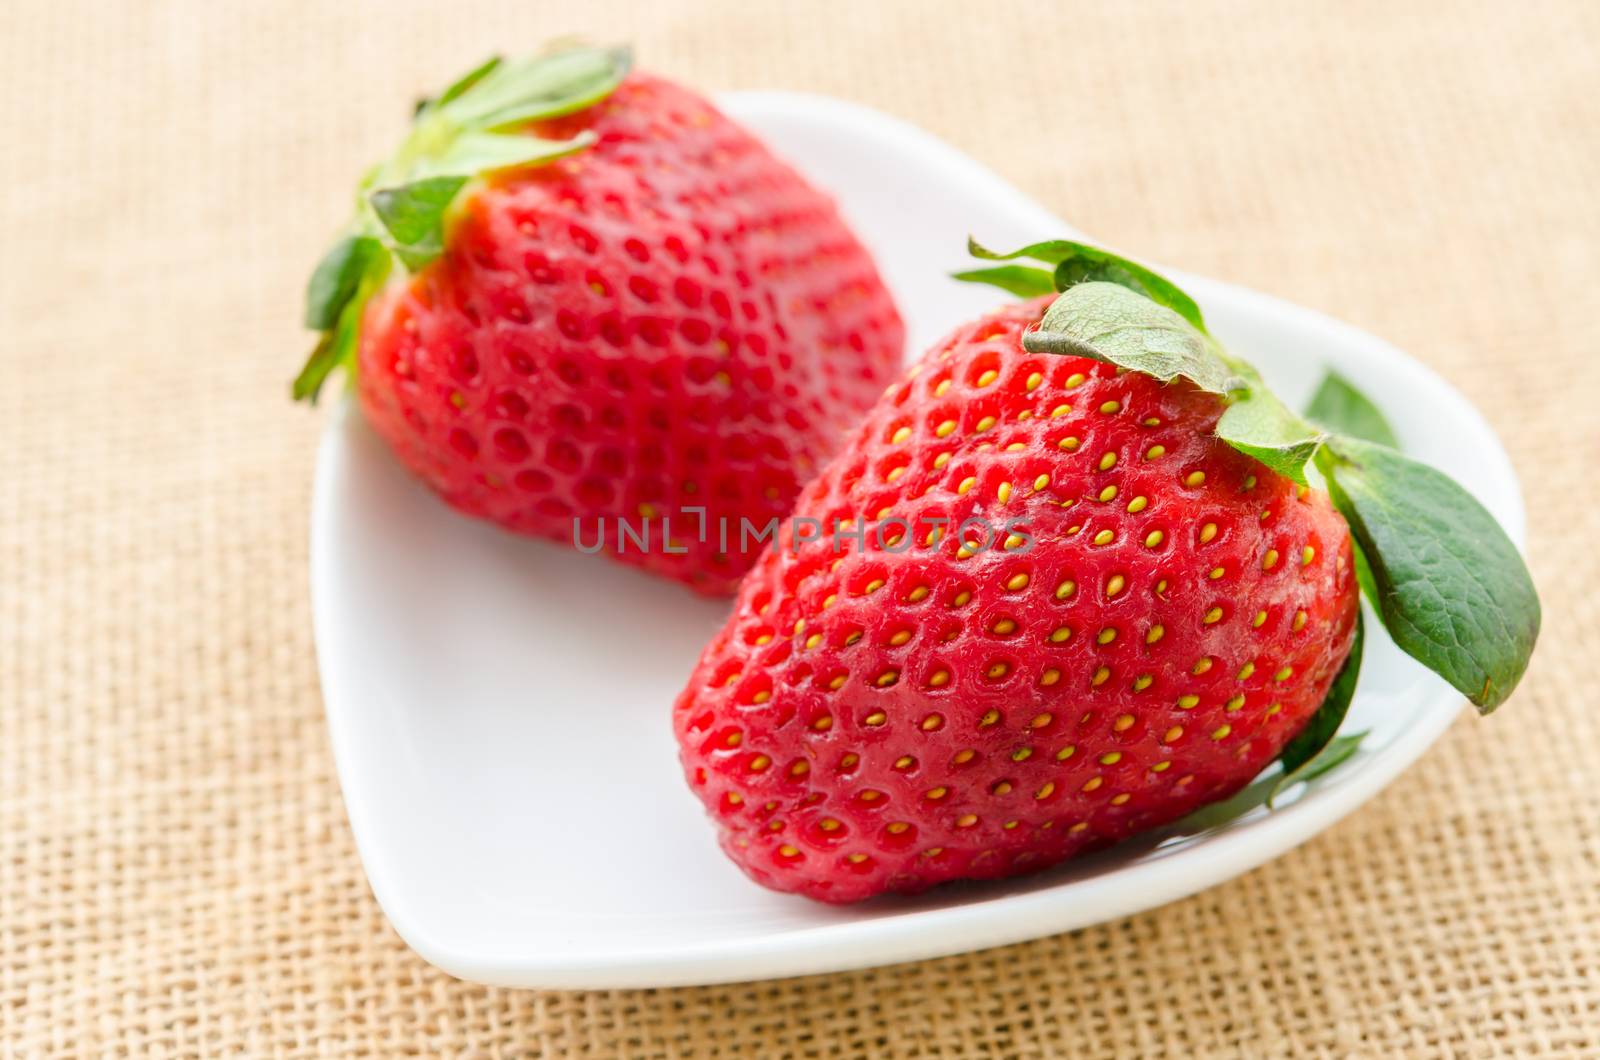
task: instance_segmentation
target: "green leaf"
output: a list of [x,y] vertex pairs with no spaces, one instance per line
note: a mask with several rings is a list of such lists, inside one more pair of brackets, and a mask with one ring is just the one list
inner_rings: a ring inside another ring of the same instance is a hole
[[1216,434],[1234,448],[1256,459],[1275,472],[1303,485],[1307,484],[1305,466],[1325,437],[1324,433],[1289,410],[1254,374],[1253,370],[1246,375],[1253,380],[1243,396],[1234,396],[1216,426]]
[[371,193],[368,199],[387,232],[387,242],[409,270],[416,271],[435,259],[443,250],[444,215],[456,194],[467,182],[467,176],[453,175],[427,178],[397,187],[381,188]]
[[1324,376],[1306,411],[1307,417],[1328,430],[1398,449],[1399,444],[1391,427],[1381,411],[1352,383],[1336,372],[1330,370]]
[[1076,248],[1082,245],[1069,240],[1049,240],[1033,243],[1008,253],[1002,253],[990,250],[977,242],[973,237],[969,236],[968,243],[968,251],[971,256],[990,261],[1008,261],[1025,258],[1041,262],[1053,268],[1072,254]]
[[1181,376],[1205,390],[1221,395],[1244,385],[1221,354],[1213,341],[1177,312],[1117,283],[1090,281],[1068,288],[1046,311],[1037,330],[1025,333],[1023,344],[1028,351],[1090,357],[1169,382]]
[[1273,807],[1274,800],[1287,788],[1297,783],[1308,782],[1330,772],[1354,755],[1367,735],[1366,730],[1336,737],[1327,744],[1318,755],[1293,773],[1280,776],[1273,785],[1266,802],[1269,809]]
[[1377,608],[1379,597],[1376,583],[1369,564],[1359,542],[1352,539],[1352,552],[1358,585],[1362,594]]
[[1010,265],[963,271],[952,274],[953,278],[962,281],[988,284],[1023,298],[1035,297],[1056,291],[1050,271],[1027,266]]
[[1058,262],[1055,272],[1055,285],[1062,290],[1082,282],[1103,281],[1115,283],[1137,292],[1176,312],[1202,333],[1207,332],[1202,313],[1192,298],[1165,278],[1126,259],[1091,247],[1078,245],[1077,253]]
[[413,120],[418,122],[438,109],[437,108],[459,96],[502,62],[501,56],[492,56],[453,82],[437,97],[424,96],[417,100],[413,109]]
[[1368,733],[1367,729],[1358,732],[1336,737],[1318,755],[1298,771],[1298,780],[1308,782],[1329,772],[1352,756],[1358,750]]
[[1206,330],[1201,310],[1191,297],[1166,278],[1143,266],[1104,249],[1069,240],[1054,240],[1034,243],[1005,255],[990,251],[969,237],[968,250],[973,256],[989,260],[1004,261],[1024,257],[1043,262],[1054,267],[1053,281],[1055,289],[1063,291],[1078,284],[1097,281],[1114,283],[1136,292],[1177,313],[1202,333]]
[[1296,775],[1320,755],[1333,739],[1347,713],[1357,685],[1364,646],[1364,621],[1358,609],[1353,639],[1349,654],[1331,684],[1321,705],[1297,735],[1291,739],[1280,756],[1283,773],[1268,798],[1268,805],[1288,785],[1303,777]]
[[323,333],[304,366],[292,384],[292,397],[297,401],[308,401],[315,404],[325,381],[335,368],[352,365],[359,332],[359,323],[365,297],[347,303],[336,326]]
[[631,52],[625,48],[583,47],[499,63],[438,108],[438,113],[460,127],[493,131],[538,120],[555,118],[587,108],[613,92],[631,69]]
[[314,405],[327,377],[343,360],[348,351],[340,348],[336,331],[329,330],[323,333],[292,385],[291,393],[294,401],[308,401]]
[[378,251],[366,256],[363,271],[357,280],[355,289],[344,301],[330,327],[325,329],[292,386],[292,395],[295,400],[315,403],[322,387],[331,371],[342,366],[348,368],[353,362],[361,321],[367,301],[386,279],[390,266],[390,256],[376,240],[372,240]]
[[448,176],[472,177],[503,169],[543,163],[580,151],[593,144],[595,135],[587,131],[569,140],[552,140],[524,135],[481,132],[465,132],[454,138],[441,154],[418,161],[415,175],[420,178]]
[[435,106],[447,105],[462,95],[503,63],[502,56],[492,56],[460,77],[443,91],[435,102]]
[[318,331],[330,330],[336,323],[343,308],[354,294],[373,257],[384,252],[379,241],[368,236],[348,236],[339,240],[319,262],[308,283],[304,319],[306,328]]
[[1380,618],[1397,645],[1455,686],[1486,715],[1507,698],[1525,672],[1538,635],[1542,615],[1536,591],[1522,557],[1496,521],[1469,493],[1443,473],[1380,445],[1345,436],[1333,436],[1318,454],[1318,466],[1327,480],[1333,500],[1346,519],[1369,564]]

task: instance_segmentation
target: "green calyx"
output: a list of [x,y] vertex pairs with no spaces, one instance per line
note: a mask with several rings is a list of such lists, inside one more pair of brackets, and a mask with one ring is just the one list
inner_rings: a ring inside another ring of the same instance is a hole
[[1024,297],[1063,291],[1085,282],[1106,281],[1131,290],[1176,313],[1201,333],[1207,333],[1201,310],[1192,298],[1164,277],[1136,263],[1098,247],[1069,240],[1054,240],[1035,243],[1006,254],[990,251],[969,237],[968,252],[981,260],[995,261],[1034,260],[1050,266],[1049,270],[1032,266],[1003,266],[972,270],[955,274],[957,279],[1000,286]]
[[1365,736],[1365,732],[1336,737],[1354,696],[1364,651],[1364,620],[1358,610],[1354,636],[1350,652],[1333,681],[1318,710],[1300,731],[1288,743],[1279,757],[1281,774],[1269,793],[1267,801],[1269,808],[1281,792],[1297,783],[1310,780],[1332,769],[1353,755]]
[[[1024,297],[1060,292],[1022,344],[1028,351],[1089,357],[1168,382],[1181,377],[1225,401],[1215,434],[1229,445],[1303,486],[1313,468],[1353,532],[1358,580],[1395,644],[1456,687],[1486,715],[1508,697],[1527,668],[1540,627],[1540,605],[1527,566],[1500,526],[1470,494],[1446,475],[1399,452],[1395,434],[1377,407],[1346,379],[1330,372],[1302,416],[1276,397],[1251,365],[1227,352],[1209,332],[1195,301],[1164,277],[1100,248],[1063,240],[1033,244],[1006,255],[969,243],[973,256],[992,261],[1032,260],[1040,265],[1009,264],[956,273],[958,279],[989,284]],[[1354,738],[1333,739],[1355,687],[1360,661],[1360,637],[1319,712],[1284,753],[1285,782],[1319,772],[1355,752]]]
[[411,274],[424,268],[444,252],[449,211],[469,182],[493,172],[542,164],[587,148],[594,140],[587,132],[563,141],[545,139],[520,131],[532,122],[556,118],[591,107],[615,91],[632,66],[627,48],[568,47],[519,60],[489,59],[416,108],[411,133],[392,157],[374,168],[360,184],[355,217],[313,272],[306,292],[305,323],[321,335],[292,389],[294,399],[314,401],[331,370],[352,365],[361,312],[368,298],[385,283],[397,264]]

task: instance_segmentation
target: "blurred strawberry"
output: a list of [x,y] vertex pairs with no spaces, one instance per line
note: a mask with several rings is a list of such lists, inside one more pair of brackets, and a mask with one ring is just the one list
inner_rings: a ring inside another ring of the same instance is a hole
[[296,397],[313,397],[333,366],[353,367],[362,410],[404,464],[455,507],[520,532],[584,544],[712,593],[730,591],[759,550],[739,534],[741,518],[759,527],[788,511],[800,486],[837,447],[838,431],[879,394],[899,362],[904,330],[873,264],[826,197],[700,96],[656,77],[628,71],[627,53],[586,48],[480,67],[419,108],[410,138],[363,182],[352,230],[323,260],[309,286],[307,322],[324,337],[295,386]]

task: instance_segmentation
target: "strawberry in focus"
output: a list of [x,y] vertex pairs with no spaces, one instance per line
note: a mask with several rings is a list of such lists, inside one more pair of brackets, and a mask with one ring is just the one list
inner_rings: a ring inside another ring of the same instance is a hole
[[[727,626],[710,642],[673,712],[686,777],[714,819],[724,851],[751,877],[767,886],[833,902],[1036,869],[1175,819],[1238,791],[1278,756],[1318,709],[1351,647],[1359,608],[1350,532],[1324,493],[1300,487],[1215,437],[1224,401],[1183,380],[1169,384],[1086,357],[1026,353],[1021,341],[1049,304],[1037,298],[970,323],[933,348],[872,409],[850,443],[804,491],[782,538],[749,573]],[[803,541],[805,516],[826,529]]]
[[[455,508],[522,533],[582,543],[710,593],[730,592],[760,549],[741,547],[740,519],[759,526],[788,512],[801,485],[838,447],[838,427],[871,405],[899,365],[903,326],[868,254],[845,226],[831,201],[703,98],[656,76],[630,72],[621,53],[587,49],[514,64],[489,64],[421,108],[412,140],[369,181],[353,231],[317,270],[307,319],[326,334],[296,390],[309,397],[334,365],[356,363],[356,389],[366,418],[408,468]],[[647,547],[623,545],[619,519],[650,535]]]
[[1282,766],[1266,802],[1355,755],[1363,733],[1338,735],[1357,689],[1364,640],[1361,595],[1392,642],[1489,714],[1510,696],[1527,670],[1541,625],[1540,602],[1523,558],[1493,515],[1449,476],[1404,454],[1378,405],[1331,368],[1302,416],[1286,407],[1254,367],[1211,335],[1196,301],[1166,278],[1100,247],[1049,239],[1004,255],[969,245],[992,265],[955,274],[1026,299],[955,331],[884,395],[849,445],[803,493],[794,522],[748,577],[728,624],[706,649],[673,714],[682,764],[731,858],[759,883],[831,902],[1029,871],[1160,825],[1237,792],[1275,760]]

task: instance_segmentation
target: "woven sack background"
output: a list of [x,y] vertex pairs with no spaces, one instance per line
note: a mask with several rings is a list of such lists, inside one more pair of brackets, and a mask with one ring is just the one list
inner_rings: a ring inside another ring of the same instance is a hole
[[[1600,1056],[1600,716],[1593,699],[1600,648],[1600,513],[1592,471],[1600,452],[1600,6],[1589,2],[1451,3],[801,3],[117,3],[17,0],[0,13],[0,713],[0,1056],[505,1056]],[[494,990],[452,980],[406,950],[371,899],[345,821],[322,718],[305,587],[309,473],[322,416],[289,405],[285,389],[307,342],[297,323],[302,279],[345,212],[350,183],[399,134],[409,101],[493,50],[516,51],[572,31],[634,41],[645,64],[704,88],[777,87],[844,95],[910,119],[958,145],[1100,239],[1150,259],[1239,281],[1333,313],[1396,341],[1461,386],[1502,433],[1523,477],[1533,530],[1531,560],[1546,600],[1545,641],[1522,691],[1491,721],[1463,718],[1424,760],[1364,810],[1283,859],[1201,895],[1133,918],[1026,945],[861,973],[720,988],[576,994]]]

